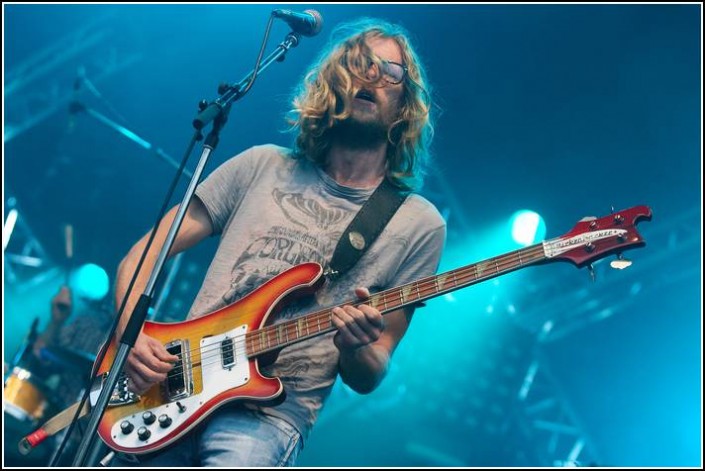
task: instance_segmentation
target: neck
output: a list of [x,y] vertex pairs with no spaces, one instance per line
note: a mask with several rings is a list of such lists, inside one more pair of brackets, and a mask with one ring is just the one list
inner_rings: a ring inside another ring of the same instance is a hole
[[[386,314],[406,306],[413,305],[446,293],[488,280],[513,271],[549,260],[546,254],[546,247],[555,246],[561,242],[561,238],[537,244],[477,263],[458,268],[438,275],[430,276],[393,288],[378,292],[366,299],[345,303],[357,306],[364,303],[379,310],[381,314]],[[332,308],[327,308],[288,321],[260,328],[246,334],[247,356],[252,357],[278,349],[334,330]]]
[[370,188],[375,187],[383,180],[386,170],[386,156],[387,142],[382,142],[373,147],[367,148],[351,148],[338,143],[333,143],[328,153],[324,169],[338,184],[356,188]]

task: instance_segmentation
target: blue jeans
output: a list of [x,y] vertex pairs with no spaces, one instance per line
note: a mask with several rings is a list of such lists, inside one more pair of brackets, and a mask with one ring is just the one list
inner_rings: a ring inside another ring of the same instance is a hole
[[164,468],[201,466],[206,467],[266,467],[293,466],[303,444],[300,434],[294,427],[284,420],[241,407],[230,408],[226,406],[213,413],[212,417],[165,450],[150,455],[128,456],[118,453],[111,463],[111,467],[139,466]]

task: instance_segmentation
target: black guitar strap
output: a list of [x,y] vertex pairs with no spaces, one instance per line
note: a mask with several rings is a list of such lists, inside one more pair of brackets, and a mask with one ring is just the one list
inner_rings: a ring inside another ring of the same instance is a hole
[[364,253],[373,243],[409,194],[401,191],[385,178],[361,208],[343,233],[336,247],[326,273],[328,277],[334,279],[339,277],[353,267]]

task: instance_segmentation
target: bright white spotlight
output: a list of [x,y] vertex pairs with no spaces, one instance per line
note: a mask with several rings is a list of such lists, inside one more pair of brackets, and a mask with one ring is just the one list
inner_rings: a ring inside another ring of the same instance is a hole
[[17,210],[13,208],[9,212],[7,218],[3,227],[3,251],[5,250],[9,242],[15,226],[17,219],[18,215]]
[[512,237],[514,241],[524,246],[526,246],[544,239],[546,232],[546,227],[542,217],[536,212],[528,210],[521,210],[514,213],[510,220]]
[[108,294],[109,286],[109,281],[107,273],[104,269],[97,265],[88,263],[82,266],[75,271],[71,276],[71,284],[75,292],[76,296],[96,301],[100,300]]

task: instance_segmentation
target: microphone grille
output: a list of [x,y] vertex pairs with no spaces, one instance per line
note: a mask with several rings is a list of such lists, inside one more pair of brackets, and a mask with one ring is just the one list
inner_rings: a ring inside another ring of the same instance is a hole
[[308,9],[304,11],[304,12],[309,14],[315,18],[315,26],[313,30],[311,31],[311,35],[315,35],[317,34],[322,30],[323,26],[323,22],[322,15],[317,11],[312,9]]

